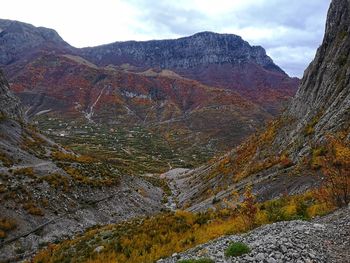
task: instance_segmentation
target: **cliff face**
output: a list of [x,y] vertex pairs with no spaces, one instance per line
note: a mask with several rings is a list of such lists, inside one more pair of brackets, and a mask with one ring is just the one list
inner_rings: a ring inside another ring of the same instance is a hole
[[9,85],[2,72],[0,70],[0,116],[2,115],[3,118],[10,118],[21,119],[23,118],[23,114],[22,109],[20,105],[20,101],[9,91]]
[[171,69],[189,69],[200,66],[206,66],[210,64],[221,64],[228,63],[234,65],[248,63],[254,63],[260,65],[265,69],[284,74],[283,70],[273,63],[272,59],[266,55],[265,50],[259,46],[251,46],[239,36],[228,34],[218,34],[210,32],[201,32],[189,37],[186,37],[174,40],[160,40],[140,42],[133,41],[125,42],[117,42],[112,44],[83,49],[83,54],[98,64],[115,64],[120,65],[124,63],[131,63],[143,67],[155,67]]
[[298,124],[297,128],[291,131],[291,135],[295,137],[307,123],[315,119],[315,132],[314,136],[318,138],[322,137],[325,133],[334,132],[341,130],[349,130],[350,120],[350,0],[333,0],[329,10],[325,36],[322,45],[318,50],[315,58],[306,71],[302,81],[301,85],[286,114],[297,120]]

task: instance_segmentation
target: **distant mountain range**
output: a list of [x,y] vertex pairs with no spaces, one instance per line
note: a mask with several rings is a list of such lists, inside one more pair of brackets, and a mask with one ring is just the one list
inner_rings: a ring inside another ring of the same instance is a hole
[[209,156],[218,151],[225,151],[238,144],[244,138],[281,111],[287,100],[295,94],[299,81],[295,78],[291,78],[268,57],[264,49],[258,46],[251,46],[239,36],[204,32],[188,37],[172,40],[162,40],[139,42],[131,41],[114,43],[96,47],[77,49],[65,42],[54,30],[30,25],[18,21],[0,20],[0,62],[9,80],[11,88],[21,99],[25,106],[27,115],[32,118],[38,115],[59,117],[65,120],[70,119],[123,126],[138,126],[151,127],[165,138],[169,133],[178,135],[176,140],[186,142],[186,148],[205,147],[200,151],[210,152]]
[[[283,100],[293,95],[297,89],[298,83],[298,78],[291,78],[268,57],[264,49],[259,46],[251,46],[239,36],[228,34],[218,34],[210,32],[204,32],[188,37],[172,40],[161,40],[138,42],[134,41],[120,42],[94,47],[80,49],[74,48],[65,42],[54,30],[40,27],[38,28],[31,25],[15,21],[0,20],[0,65],[7,67],[21,65],[31,60],[41,52],[54,52],[58,54],[70,54],[82,57],[100,67],[109,65],[120,66],[134,72],[140,72],[151,68],[157,70],[167,69],[175,72],[183,77],[200,81],[206,85],[237,91],[241,95],[261,105],[269,111],[276,112]],[[9,70],[10,80],[16,69]]]

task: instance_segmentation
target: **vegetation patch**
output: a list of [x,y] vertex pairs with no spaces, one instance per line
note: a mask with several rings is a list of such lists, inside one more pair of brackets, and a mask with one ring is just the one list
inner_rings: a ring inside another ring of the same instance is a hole
[[0,240],[6,238],[8,233],[9,232],[17,227],[17,224],[15,220],[14,219],[6,218],[0,218]]
[[226,248],[225,255],[227,257],[236,257],[241,256],[250,252],[251,251],[249,247],[249,246],[244,243],[240,242],[233,242],[235,243],[231,243],[227,249]]
[[0,152],[0,162],[1,162],[3,166],[7,167],[11,167],[14,163],[14,161],[6,154],[2,152]]
[[29,214],[37,216],[43,216],[44,214],[44,212],[32,202],[28,202],[23,205],[23,207]]
[[[282,220],[289,220],[297,218],[309,218],[334,208],[318,201],[315,194],[311,192],[298,196],[286,196],[280,201],[273,201],[262,203],[257,203],[249,188],[245,194],[243,203],[236,207],[216,209],[216,211],[210,210],[204,213],[195,214],[185,211],[180,211],[169,213],[164,213],[151,217],[141,218],[126,222],[92,229],[72,240],[67,240],[59,244],[52,244],[46,249],[39,252],[34,259],[34,262],[78,262],[87,262],[91,263],[110,262],[126,263],[137,262],[150,263],[170,255],[176,252],[180,252],[224,235],[246,232],[258,226]],[[104,250],[99,253],[95,253],[95,247],[103,246]]]

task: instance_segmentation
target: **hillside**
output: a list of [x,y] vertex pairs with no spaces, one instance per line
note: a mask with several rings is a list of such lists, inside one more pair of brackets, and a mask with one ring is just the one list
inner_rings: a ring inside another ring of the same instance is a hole
[[[281,222],[261,227],[249,233],[241,235],[232,235],[220,238],[199,246],[180,254],[176,254],[172,257],[157,261],[160,263],[175,263],[184,260],[199,260],[204,258],[213,260],[208,262],[227,262],[244,263],[261,261],[272,262],[329,262],[347,263],[350,256],[348,248],[349,247],[350,221],[350,210],[345,208],[324,217],[315,219],[310,222],[304,221],[299,221]],[[252,251],[247,254],[232,259],[225,257],[225,252],[229,245],[235,242],[243,242],[249,245]]]
[[[126,71],[120,68],[106,67],[98,67],[79,57],[67,55],[44,54],[21,68],[11,79],[12,90],[20,97],[27,110],[27,115],[38,122],[39,127],[51,137],[65,145],[90,153],[96,153],[95,146],[102,144],[101,154],[125,162],[121,165],[140,167],[134,172],[164,172],[171,166],[185,166],[192,167],[202,163],[215,154],[226,151],[240,143],[247,134],[251,134],[272,116],[255,104],[243,98],[235,92],[206,86],[196,81],[179,77],[170,71],[157,72],[150,70],[138,73]],[[109,137],[107,142],[105,136],[101,137],[101,130]],[[86,146],[86,137],[90,138],[90,145]],[[142,138],[147,139],[147,145],[142,144]],[[131,155],[136,155],[137,160],[133,160]],[[151,167],[162,168],[157,170]],[[153,160],[155,156],[159,160]]]
[[[193,259],[209,258],[203,262],[316,262],[347,263],[349,255],[350,145],[350,0],[332,0],[328,14],[324,39],[313,61],[306,70],[296,95],[283,113],[263,127],[262,122],[272,116],[292,86],[284,85],[293,81],[267,57],[262,48],[252,47],[237,36],[203,33],[177,40],[117,43],[79,50],[72,48],[51,50],[46,44],[29,55],[30,59],[15,58],[5,66],[11,85],[0,73],[0,204],[0,261],[8,262],[29,259],[35,263],[73,262],[104,263],[165,262],[202,263]],[[201,79],[204,68],[219,73],[222,80],[242,77],[243,81],[224,87],[219,84],[210,84],[218,75],[209,80]],[[27,123],[26,116],[30,117],[50,136],[70,147],[63,147],[49,139]],[[238,241],[243,256],[232,258],[235,251],[227,252],[227,248]],[[21,98],[26,111],[9,89],[9,85]],[[42,31],[26,25],[26,29],[36,36]],[[238,145],[232,150],[218,157],[219,150]],[[271,107],[266,107],[264,98],[273,94]],[[226,55],[235,49],[242,57]],[[252,135],[244,140],[242,131]],[[164,64],[169,56],[172,62]],[[196,168],[192,167],[207,160]]]
[[275,115],[287,98],[294,95],[299,82],[296,78],[292,79],[267,56],[265,50],[260,46],[251,46],[239,36],[228,34],[219,34],[211,32],[201,32],[192,36],[171,40],[159,40],[140,42],[131,41],[127,42],[118,42],[101,46],[82,49],[82,56],[99,65],[118,65],[129,64],[136,67],[135,71],[149,68],[170,69],[184,77],[197,80],[207,85],[233,90],[241,95],[262,106]]
[[243,139],[254,132],[273,116],[279,113],[296,90],[298,83],[298,79],[292,79],[275,64],[262,47],[251,46],[239,36],[204,32],[180,39],[139,42],[120,42],[97,47],[80,49],[72,47],[67,43],[53,30],[16,21],[0,20],[0,63],[8,78],[11,88],[24,104],[26,114],[52,139],[83,154],[94,154],[104,156],[124,167],[133,167],[133,173],[163,172],[172,167],[185,167],[192,168],[204,163],[214,156],[220,155],[241,143]]
[[31,255],[34,251],[48,242],[55,242],[73,235],[97,224],[105,224],[113,222],[117,222],[137,216],[151,214],[158,212],[165,206],[161,203],[166,193],[160,188],[162,182],[155,179],[129,176],[118,170],[116,166],[73,153],[64,149],[41,134],[23,118],[23,111],[18,99],[9,92],[9,85],[0,71],[0,97],[1,101],[0,118],[0,256],[0,262],[8,260],[12,262]]
[[[286,192],[290,194],[302,192],[311,187],[317,186],[320,181],[320,169],[324,163],[324,158],[349,158],[350,121],[349,48],[350,43],[349,32],[350,23],[348,2],[333,1],[328,16],[326,31],[323,42],[317,52],[315,59],[306,70],[299,89],[286,111],[265,130],[251,137],[231,152],[221,158],[180,176],[176,179],[182,192],[179,196],[180,203],[186,206],[197,203],[193,209],[198,210],[209,207],[213,197],[221,199],[228,197],[230,192],[235,189],[240,191],[248,184],[253,184],[255,192],[261,200],[278,196]],[[186,186],[197,185],[194,189]],[[199,200],[204,201],[201,205],[197,204]]]

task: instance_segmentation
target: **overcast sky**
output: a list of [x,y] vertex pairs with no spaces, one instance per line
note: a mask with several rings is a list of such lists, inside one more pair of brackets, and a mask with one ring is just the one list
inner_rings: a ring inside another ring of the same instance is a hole
[[36,26],[43,26],[55,29],[68,42],[75,47],[93,46],[117,41],[132,40],[143,40],[173,38],[190,35],[202,31],[212,31],[220,33],[233,33],[241,36],[253,45],[259,45],[263,46],[276,63],[292,76],[301,77],[305,68],[313,58],[316,50],[323,38],[326,14],[331,0],[54,0],[6,0],[1,4],[0,18],[17,20],[30,23]]

